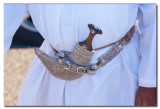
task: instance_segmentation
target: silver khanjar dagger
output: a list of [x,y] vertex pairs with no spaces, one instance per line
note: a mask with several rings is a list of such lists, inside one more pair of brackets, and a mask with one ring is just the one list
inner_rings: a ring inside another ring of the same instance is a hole
[[[67,80],[69,81],[74,80],[82,76],[83,73],[79,73],[82,72],[86,72],[86,71],[85,67],[89,65],[90,61],[92,58],[93,54],[92,49],[93,51],[92,45],[92,41],[95,35],[98,34],[102,34],[102,30],[94,25],[92,24],[88,24],[88,25],[90,32],[90,33],[86,40],[77,44],[75,48],[70,57],[70,58],[64,55],[63,57],[60,55],[58,57],[58,59],[56,59],[48,55],[42,51],[40,49],[36,48],[34,50],[35,53],[47,69],[52,75],[60,79]],[[80,54],[83,55],[85,56],[80,56]],[[61,54],[59,53],[61,52],[57,52],[57,53]],[[81,61],[78,60],[79,58]],[[89,56],[91,57],[86,57]],[[77,60],[75,60],[76,58]],[[87,60],[87,64],[86,62]]]

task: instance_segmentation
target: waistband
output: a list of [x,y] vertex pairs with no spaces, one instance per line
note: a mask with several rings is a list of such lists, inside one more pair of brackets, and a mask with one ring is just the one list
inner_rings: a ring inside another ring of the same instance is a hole
[[[115,42],[113,42],[107,45],[97,48],[93,49],[93,51],[99,50],[115,45],[117,43],[122,43],[124,45],[127,43],[129,43],[132,37],[132,35],[135,29],[135,26],[133,26],[126,34],[126,35],[119,40]],[[54,52],[55,54],[59,52],[48,42],[50,46]],[[66,51],[62,51],[65,52],[66,55],[69,55],[73,52]]]

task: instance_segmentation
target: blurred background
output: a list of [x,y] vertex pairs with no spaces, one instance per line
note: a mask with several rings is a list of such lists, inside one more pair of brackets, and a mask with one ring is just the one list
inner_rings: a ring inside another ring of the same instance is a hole
[[23,22],[15,34],[12,41],[11,47],[8,51],[4,58],[4,105],[7,106],[17,106],[18,104],[18,96],[23,82],[26,75],[33,60],[35,56],[33,49],[33,47],[40,47],[44,40],[40,34],[38,32],[34,26],[32,22],[32,20],[29,14],[30,13],[27,13],[23,21]]

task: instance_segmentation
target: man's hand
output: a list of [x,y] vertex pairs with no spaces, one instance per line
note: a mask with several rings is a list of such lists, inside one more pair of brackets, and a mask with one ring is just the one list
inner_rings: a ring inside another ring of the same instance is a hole
[[142,87],[139,87],[138,92],[137,90],[136,96],[135,105],[138,106],[157,106],[157,88]]

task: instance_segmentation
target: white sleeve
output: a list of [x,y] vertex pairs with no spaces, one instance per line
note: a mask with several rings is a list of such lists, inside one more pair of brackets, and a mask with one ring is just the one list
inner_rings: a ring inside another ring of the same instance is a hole
[[140,50],[141,58],[139,68],[139,86],[148,87],[156,87],[156,72],[157,74],[156,67],[156,4],[142,4],[140,5],[139,6],[139,25],[141,33],[140,38]]
[[5,4],[4,7],[4,55],[5,55],[10,47],[12,40],[13,37],[17,29],[18,29],[22,22],[25,15],[26,15],[27,9],[27,5],[25,4]]

